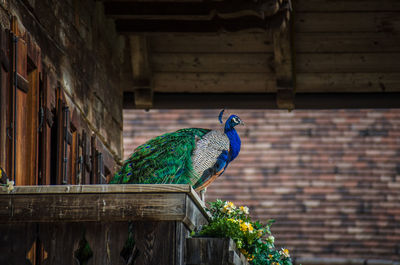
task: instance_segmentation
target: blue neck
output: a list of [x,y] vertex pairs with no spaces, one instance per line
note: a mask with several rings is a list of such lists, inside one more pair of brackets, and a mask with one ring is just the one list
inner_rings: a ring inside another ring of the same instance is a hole
[[226,126],[224,131],[230,141],[230,146],[229,159],[228,163],[234,160],[238,155],[240,151],[241,145],[241,141],[239,136],[234,128],[230,128]]

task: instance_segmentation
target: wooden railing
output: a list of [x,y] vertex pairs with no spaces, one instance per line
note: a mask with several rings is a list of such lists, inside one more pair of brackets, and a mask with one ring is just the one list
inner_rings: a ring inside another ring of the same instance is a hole
[[[17,186],[10,193],[5,186],[0,188],[0,264],[55,264],[59,265],[84,264],[144,264],[166,265],[203,264],[233,264],[238,265],[246,263],[242,255],[237,253],[230,240],[222,239],[208,239],[190,239],[190,232],[208,222],[209,217],[204,208],[204,204],[189,185],[59,185],[57,186]],[[210,245],[214,246],[212,250],[208,250]],[[214,255],[219,252],[223,255]]]
[[80,186],[67,185],[63,186],[18,186],[9,194],[4,187],[0,195],[0,264],[28,264],[27,260],[34,264],[184,264],[185,240],[192,229],[207,222],[208,217],[199,198],[190,186],[186,185],[84,185]]

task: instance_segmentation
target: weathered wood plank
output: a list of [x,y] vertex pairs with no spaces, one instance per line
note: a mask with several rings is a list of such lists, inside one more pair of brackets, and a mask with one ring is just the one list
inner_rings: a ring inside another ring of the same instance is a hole
[[[167,109],[171,108],[178,109],[188,109],[211,108],[219,109],[224,107],[229,108],[237,108],[252,109],[256,108],[271,109],[276,109],[276,98],[275,93],[206,93],[202,92],[196,93],[197,92],[189,93],[161,93],[155,93],[154,104],[160,109]],[[136,107],[131,103],[134,97],[133,93],[125,92],[124,95],[124,101],[123,105],[125,109],[132,109]]]
[[[172,108],[177,109],[220,108],[225,107],[230,108],[253,109],[257,108],[262,109],[276,109],[276,93],[155,93],[155,99],[154,103],[155,108],[165,109]],[[355,93],[348,92],[344,93],[296,93],[296,109],[330,109],[347,108],[351,109],[362,108],[400,108],[400,93]],[[134,108],[134,106],[130,105],[132,94],[128,93],[124,93],[124,108]]]
[[299,73],[347,73],[345,72],[354,73],[360,72],[367,73],[394,73],[400,71],[400,53],[330,53],[318,54],[298,53],[296,59],[296,72]]
[[400,36],[393,34],[389,34],[380,32],[366,33],[353,32],[335,33],[327,33],[321,32],[319,33],[299,33],[295,35],[296,52],[301,53],[341,53],[339,52],[370,53],[374,52],[387,53],[400,52]]
[[175,252],[175,243],[176,239],[175,228],[175,222],[135,222],[134,225],[135,240],[139,251],[139,255],[133,264],[175,264],[176,253]]
[[300,94],[304,92],[309,93],[317,92],[322,93],[334,92],[338,93],[343,92],[400,92],[400,73],[297,73],[297,90]]
[[129,230],[128,229],[128,222],[116,222],[112,223],[80,223],[80,227],[77,229],[73,229],[81,232],[77,233],[67,225],[65,228],[78,235],[73,239],[75,242],[75,246],[74,250],[76,251],[78,242],[84,236],[94,254],[87,264],[97,264],[112,265],[116,264],[123,265],[127,263],[123,259],[123,258],[120,254],[128,237]]
[[8,200],[8,207],[7,200],[1,199],[2,210],[0,210],[0,222],[24,222],[28,220],[31,222],[48,222],[52,220],[53,222],[82,221],[108,221],[147,220],[183,220],[186,216],[184,203],[185,199],[185,194],[136,194],[130,197],[125,194],[89,194],[81,196],[77,194],[73,195],[60,195],[44,194],[46,195],[20,196],[15,196],[11,195]]
[[37,236],[43,244],[44,249],[47,253],[47,257],[44,261],[44,264],[61,264],[59,265],[75,264],[74,251],[78,249],[78,244],[82,237],[83,237],[86,225],[83,223],[43,223],[39,224],[31,224],[36,226]]
[[271,73],[274,69],[274,58],[272,53],[266,54],[250,53],[246,54],[242,53],[233,54],[203,53],[197,53],[193,54],[185,53],[153,53],[151,62],[154,72],[169,72],[210,73],[214,72],[247,73]]
[[193,198],[187,197],[186,198],[186,215],[184,221],[185,225],[186,224],[190,230],[194,230],[197,226],[202,225],[206,225],[207,221],[202,214],[198,205],[196,205],[192,199]]
[[182,221],[191,229],[200,224],[207,222],[207,215],[192,188],[188,185],[160,185],[93,185],[96,187],[90,189],[89,185],[79,186],[71,186],[50,186],[40,187],[36,190],[32,187],[16,187],[14,193],[8,194],[3,187],[0,196],[0,223],[7,222],[40,222],[107,221],[150,220],[161,221]]
[[230,34],[220,34],[198,35],[192,34],[171,34],[149,35],[148,38],[151,51],[155,53],[171,52],[172,53],[203,53],[201,52],[210,53],[237,53],[266,53],[273,52],[272,40],[269,34],[261,33],[234,33]]
[[296,11],[319,12],[334,12],[341,11],[345,12],[356,11],[400,11],[400,2],[397,0],[378,0],[380,1],[372,0],[334,0],[336,1],[328,0],[297,0],[295,3],[295,7]]
[[132,184],[128,185],[124,184],[115,184],[111,185],[56,185],[24,186],[15,186],[12,194],[7,194],[5,187],[1,187],[0,192],[0,196],[5,195],[17,195],[40,194],[38,195],[47,194],[71,194],[110,193],[179,193],[188,193],[191,197],[194,191],[190,185],[170,184]]
[[396,33],[400,31],[400,16],[398,12],[334,12],[330,13],[320,12],[316,13],[312,12],[310,13],[298,13],[295,17],[296,32],[377,32]]
[[185,254],[186,240],[189,236],[189,230],[180,222],[175,222],[175,265],[182,265],[186,264],[185,261]]
[[228,92],[239,93],[245,91],[249,93],[254,92],[254,93],[275,92],[276,88],[275,74],[253,73],[175,73],[156,73],[154,75],[154,90],[157,92],[191,92],[189,93],[208,92],[216,93],[223,92]]
[[264,19],[253,16],[243,16],[245,17],[224,19],[217,17],[211,20],[202,21],[200,20],[160,20],[132,19],[115,19],[116,29],[119,33],[126,34],[153,33],[207,33],[230,32],[246,31],[257,32],[267,32],[270,26],[281,26],[270,23],[269,19]]
[[[26,223],[24,224],[0,224],[0,250],[2,254],[0,256],[0,264],[15,264],[32,265],[26,257],[33,244],[36,239],[36,224]],[[9,262],[12,260],[12,263]]]
[[186,264],[191,265],[213,264],[230,265],[244,265],[248,264],[247,260],[237,249],[235,244],[232,239],[226,238],[187,238],[186,241]]

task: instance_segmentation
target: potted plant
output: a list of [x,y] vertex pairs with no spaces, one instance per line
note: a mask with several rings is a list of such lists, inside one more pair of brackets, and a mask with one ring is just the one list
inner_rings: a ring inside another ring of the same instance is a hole
[[235,206],[232,202],[219,200],[214,202],[210,202],[209,206],[206,210],[210,213],[211,217],[210,223],[202,227],[200,231],[193,233],[193,237],[207,237],[230,238],[235,242],[237,248],[247,259],[250,264],[255,265],[292,265],[292,261],[290,257],[289,250],[285,248],[277,249],[274,244],[275,239],[271,232],[270,228],[274,220],[269,220],[266,225],[258,221],[251,220],[249,213],[249,208],[245,206]]

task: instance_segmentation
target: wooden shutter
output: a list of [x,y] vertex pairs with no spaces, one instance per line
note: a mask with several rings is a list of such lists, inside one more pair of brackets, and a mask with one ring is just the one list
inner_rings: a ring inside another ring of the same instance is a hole
[[91,144],[92,162],[92,169],[90,181],[91,184],[98,184],[99,182],[99,153],[96,147],[96,136],[94,135],[92,135],[91,140]]
[[69,167],[69,183],[72,184],[76,184],[80,183],[79,176],[78,177],[79,165],[79,136],[78,129],[80,126],[80,124],[78,116],[76,109],[72,112],[71,116],[70,127],[71,141],[70,148],[68,165]]
[[83,157],[83,161],[82,180],[83,184],[90,184],[91,182],[91,172],[92,166],[91,157],[91,153],[90,142],[89,137],[86,130],[84,129],[83,128],[82,135],[82,143]]
[[71,146],[73,143],[73,136],[71,132],[71,118],[70,109],[64,99],[65,98],[62,91],[61,87],[59,85],[57,96],[58,100],[57,107],[57,115],[56,119],[57,123],[57,133],[56,164],[56,184],[71,184],[71,174],[70,170],[72,169],[71,163]]
[[9,177],[11,177],[11,148],[12,142],[11,133],[12,135],[11,126],[11,114],[12,100],[10,90],[9,78],[10,66],[8,47],[9,41],[9,32],[0,27],[0,148],[0,165]]
[[82,184],[84,183],[83,174],[84,168],[83,149],[82,133],[78,133],[77,136],[77,142],[78,140],[77,147],[77,151],[76,170],[76,184]]
[[110,153],[104,145],[97,136],[93,135],[92,138],[92,154],[94,154],[93,161],[92,180],[94,184],[105,184],[109,182],[111,178],[111,172],[115,167],[115,161]]
[[51,164],[54,160],[51,155],[52,149],[52,127],[54,123],[54,116],[51,110],[54,108],[54,102],[52,102],[52,93],[55,93],[51,88],[50,78],[48,73],[44,73],[40,84],[40,94],[39,129],[39,184],[44,185],[51,185]]
[[13,91],[16,96],[14,117],[15,142],[14,146],[15,156],[15,172],[12,173],[15,177],[16,185],[33,185],[38,184],[38,142],[39,84],[39,75],[41,70],[40,53],[40,49],[32,40],[22,25],[21,25],[14,16],[12,20],[13,46],[12,44],[13,52]]

